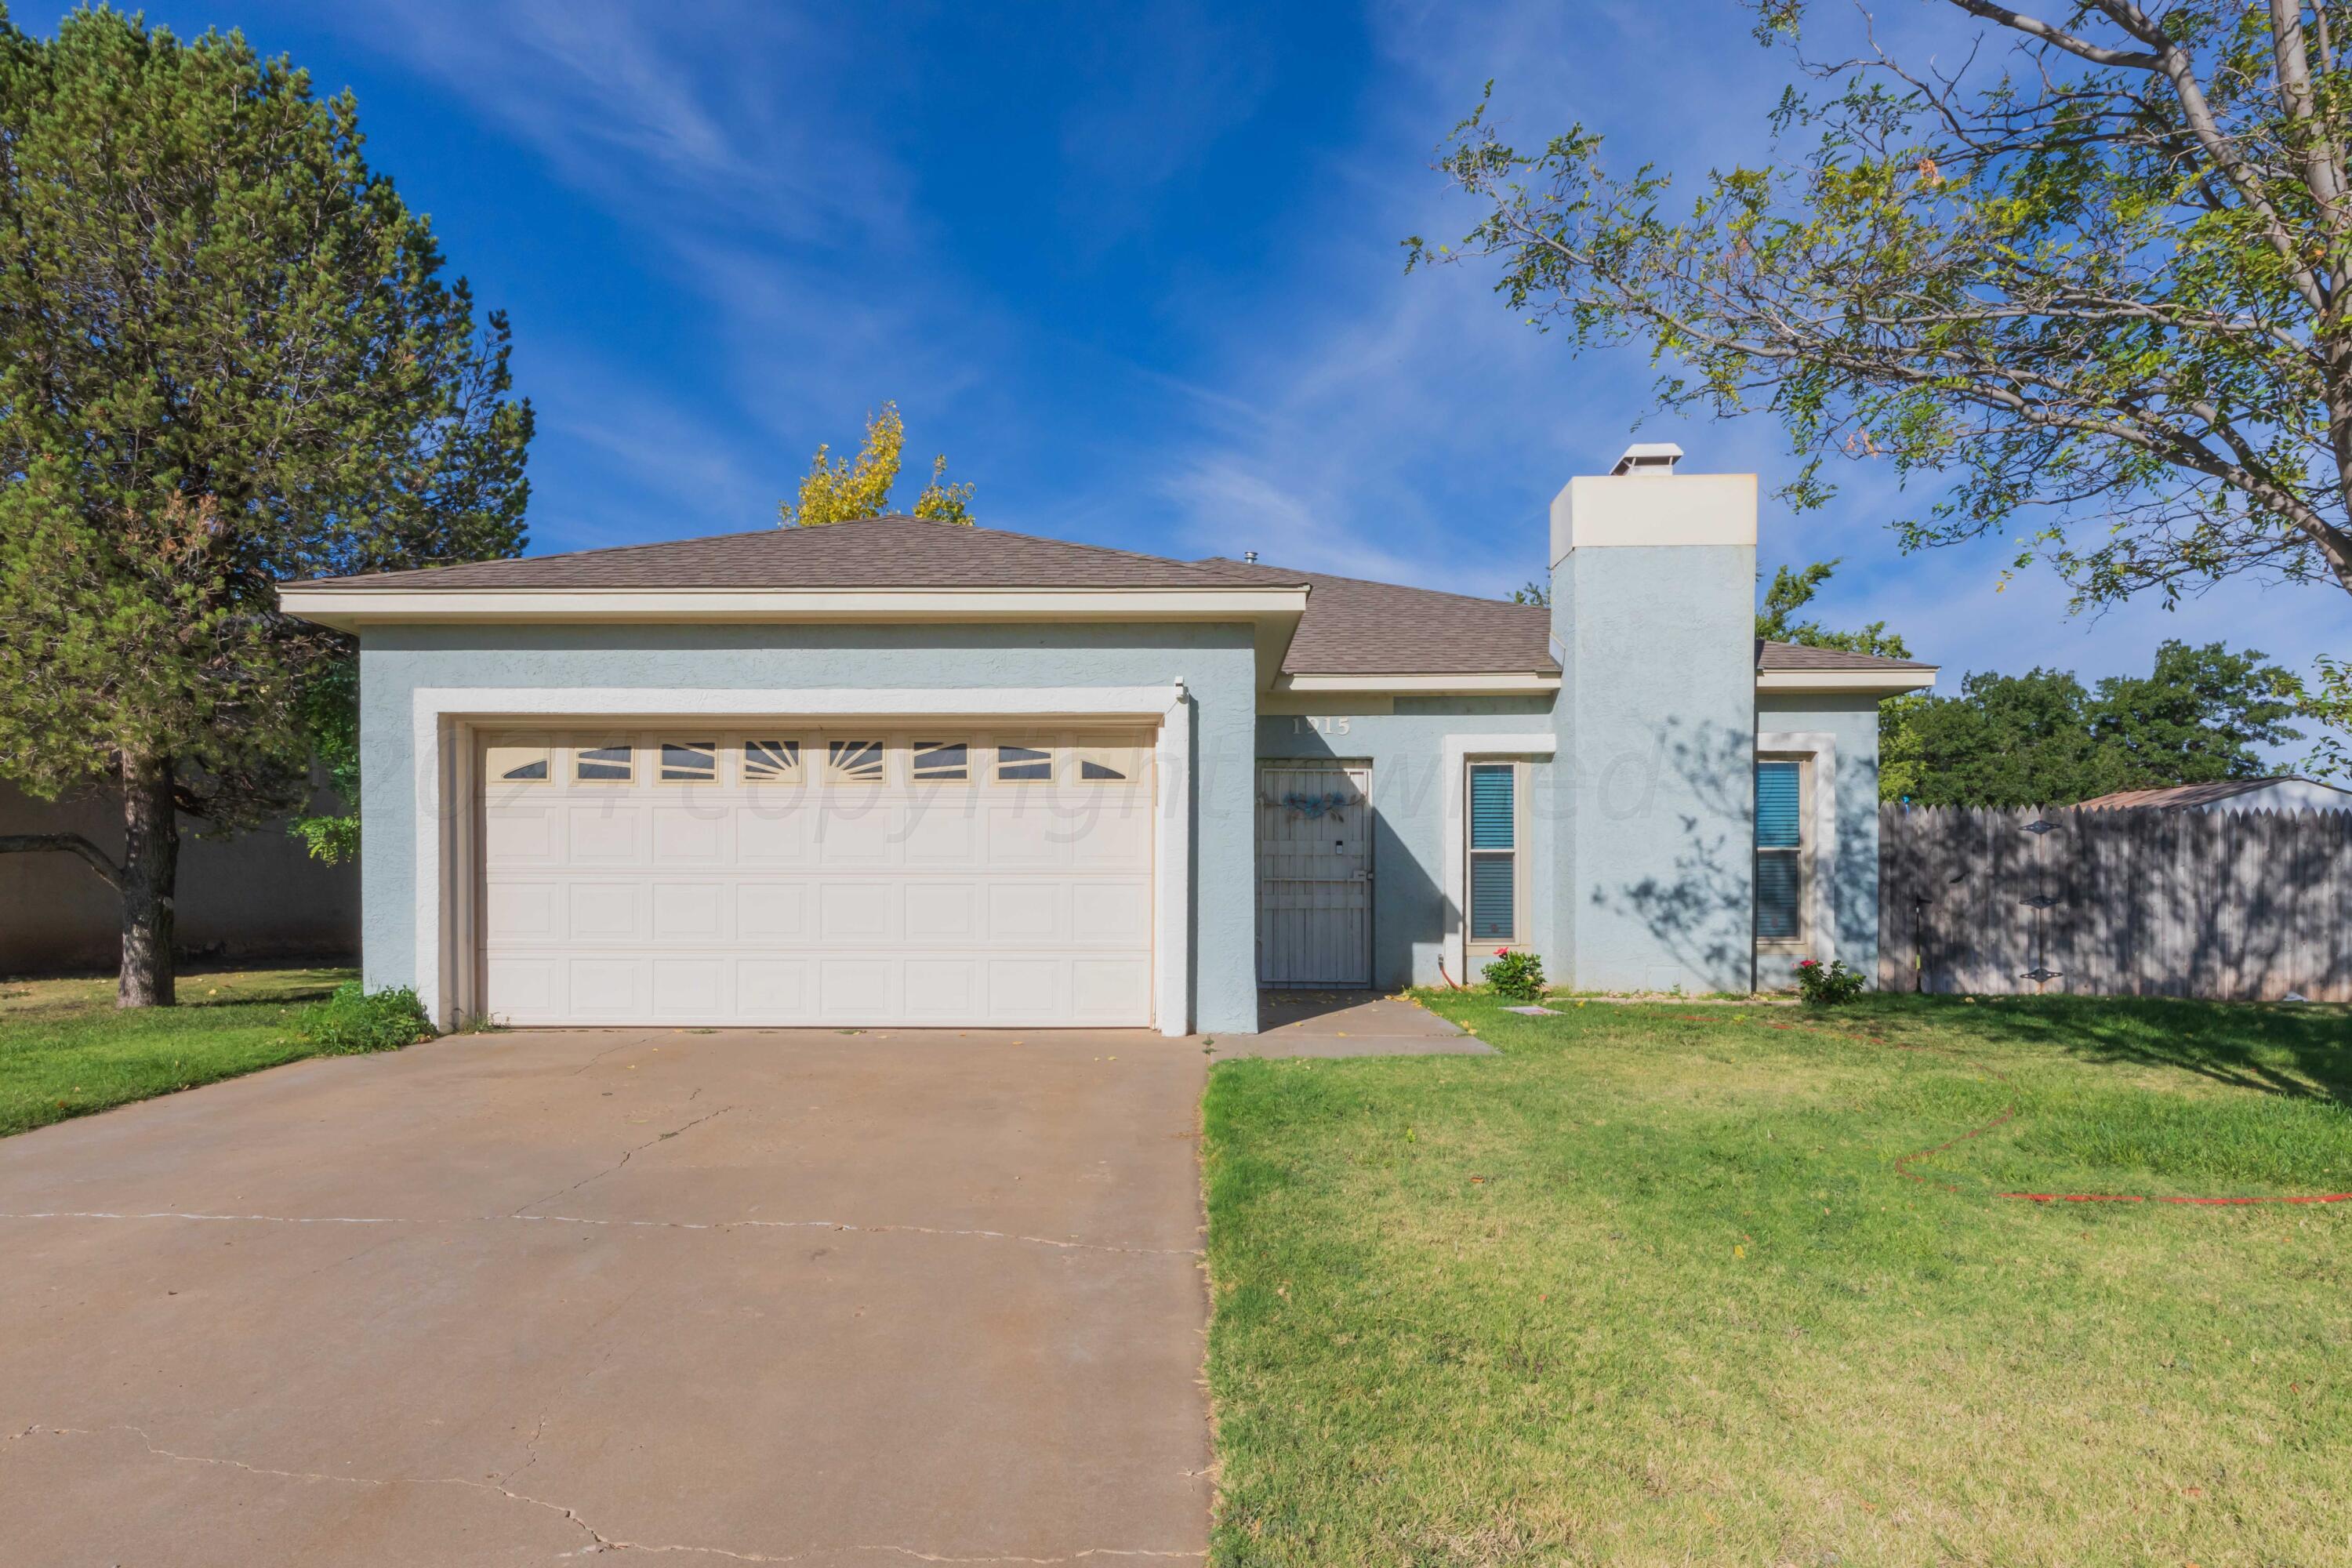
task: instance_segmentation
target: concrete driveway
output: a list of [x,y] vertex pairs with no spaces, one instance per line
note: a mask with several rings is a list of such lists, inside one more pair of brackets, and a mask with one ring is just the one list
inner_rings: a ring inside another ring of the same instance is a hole
[[723,1564],[1058,1563],[1201,1557],[1210,1498],[1196,1143],[1202,1047],[1141,1033],[581,1032],[453,1037],[386,1057],[310,1061],[0,1142],[0,1556],[38,1564],[545,1563],[612,1551]]

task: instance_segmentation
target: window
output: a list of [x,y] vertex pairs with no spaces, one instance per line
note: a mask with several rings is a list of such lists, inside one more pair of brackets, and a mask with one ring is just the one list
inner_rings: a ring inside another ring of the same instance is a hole
[[486,749],[485,773],[493,782],[539,783],[548,781],[551,776],[549,747],[542,745],[515,744],[492,744]]
[[801,749],[798,741],[746,739],[742,751],[742,776],[744,784],[774,783],[798,783],[800,778]]
[[884,746],[880,741],[831,741],[827,744],[827,763],[831,778],[845,782],[881,783],[886,778],[886,763]]
[[574,752],[573,779],[582,783],[629,783],[632,777],[632,750],[625,742],[578,748]]
[[1080,782],[1108,784],[1134,782],[1143,777],[1150,753],[1145,748],[1130,745],[1083,746],[1076,750],[1077,777]]
[[1468,933],[1471,941],[1511,943],[1520,939],[1516,917],[1518,900],[1517,773],[1515,763],[1474,763],[1469,771]]
[[717,777],[717,744],[715,741],[666,741],[661,743],[658,778],[664,782],[715,782]]
[[1760,943],[1799,944],[1805,940],[1803,851],[1801,827],[1804,788],[1803,765],[1801,762],[1759,760],[1756,764],[1756,940]]
[[1000,744],[997,748],[994,777],[999,782],[1052,781],[1053,775],[1051,754],[1045,749],[1015,744]]
[[968,745],[962,742],[918,742],[912,745],[911,778],[917,783],[961,782],[969,779]]

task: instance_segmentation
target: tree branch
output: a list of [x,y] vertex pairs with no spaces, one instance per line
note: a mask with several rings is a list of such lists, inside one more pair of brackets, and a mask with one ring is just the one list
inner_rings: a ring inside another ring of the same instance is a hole
[[2153,54],[2112,49],[2093,43],[2043,21],[1988,0],[1955,0],[1959,6],[1969,13],[2042,41],[2100,66],[2153,70],[2160,68],[2160,58]]
[[0,853],[56,851],[74,854],[83,859],[111,888],[120,889],[122,870],[91,841],[78,833],[0,835]]

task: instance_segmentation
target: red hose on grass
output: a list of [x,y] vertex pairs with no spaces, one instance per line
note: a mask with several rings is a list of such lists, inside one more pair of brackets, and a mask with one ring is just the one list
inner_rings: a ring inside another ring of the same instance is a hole
[[[2079,1203],[2160,1204],[2190,1206],[2239,1206],[2271,1204],[2319,1205],[2352,1202],[2352,1193],[2234,1196],[1999,1192],[1994,1195],[2040,1204]],[[1998,1069],[1947,1047],[1905,1044],[1874,1035],[1862,1035],[1815,1026],[1775,1022],[1768,1026],[1791,1032],[1810,1032],[1895,1049],[1948,1056],[2014,1090],[2014,1083]],[[1893,1163],[1897,1173],[1912,1182],[1961,1194],[1958,1184],[1925,1176],[1908,1168],[1911,1163],[1942,1152],[1990,1132],[2012,1121],[2019,1111],[2013,1100],[1997,1118],[1937,1144],[1898,1157]]]

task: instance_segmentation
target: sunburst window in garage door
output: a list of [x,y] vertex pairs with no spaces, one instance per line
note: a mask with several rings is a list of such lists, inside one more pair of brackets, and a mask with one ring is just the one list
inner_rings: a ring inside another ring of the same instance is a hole
[[911,749],[911,776],[916,783],[966,782],[969,778],[969,744],[963,742],[916,741]]
[[574,751],[573,778],[576,782],[593,784],[628,784],[632,778],[632,750],[626,742],[608,742],[581,747]]
[[877,740],[837,740],[827,742],[827,761],[830,776],[837,781],[880,784],[886,779],[886,760],[883,742]]
[[485,774],[490,781],[506,783],[545,783],[550,781],[550,748],[542,744],[493,744],[486,749]]
[[1002,743],[997,747],[994,777],[999,783],[1050,782],[1053,776],[1052,752],[1044,748],[1023,744]]
[[801,782],[801,748],[799,741],[747,739],[742,743],[742,778],[747,784],[766,783],[796,784]]
[[659,778],[666,783],[705,783],[717,781],[718,748],[716,741],[665,741],[661,744]]

